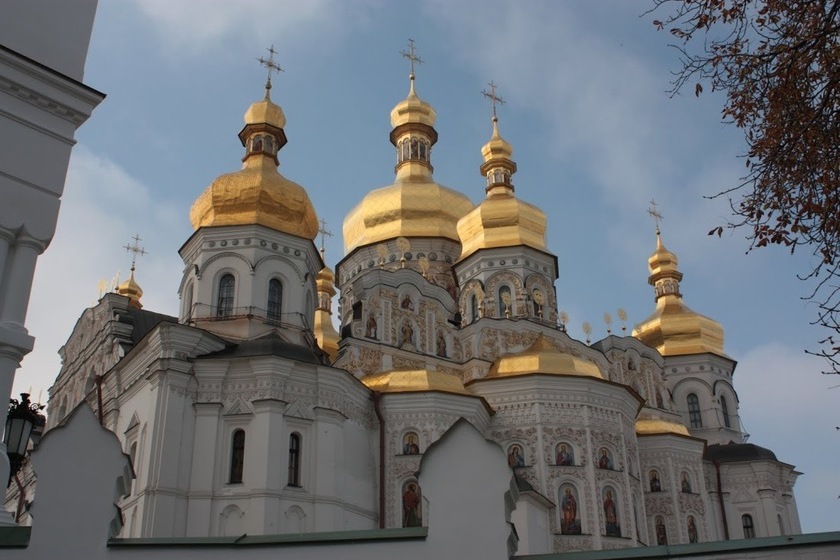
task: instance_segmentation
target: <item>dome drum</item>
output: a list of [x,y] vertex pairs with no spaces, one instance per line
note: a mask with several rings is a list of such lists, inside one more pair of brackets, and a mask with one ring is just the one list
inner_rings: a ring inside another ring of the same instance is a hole
[[273,136],[277,145],[270,151],[255,150],[247,149],[245,155],[242,159],[243,162],[252,155],[256,153],[263,153],[274,157],[277,164],[277,152],[287,144],[288,140],[283,129],[266,123],[258,123],[256,124],[246,124],[238,135],[243,147],[248,148],[247,142],[251,136],[262,133]]
[[434,145],[438,139],[438,133],[433,127],[423,123],[411,122],[406,122],[408,123],[401,124],[392,129],[389,138],[391,143],[395,146],[397,146],[399,138],[407,134],[413,133],[418,133],[428,138],[430,145]]

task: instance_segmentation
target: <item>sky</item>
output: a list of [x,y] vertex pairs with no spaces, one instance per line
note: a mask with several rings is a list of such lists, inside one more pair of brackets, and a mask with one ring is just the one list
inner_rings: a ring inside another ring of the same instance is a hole
[[127,279],[132,258],[123,248],[138,233],[148,254],[138,259],[136,276],[146,309],[176,315],[183,263],[176,251],[190,235],[189,208],[216,176],[239,168],[243,150],[237,137],[247,106],[262,97],[266,73],[256,60],[273,44],[283,72],[273,80],[272,99],[285,109],[289,143],[280,153],[280,172],[306,188],[319,217],[327,221],[326,258],[333,269],[343,255],[341,228],[344,216],[369,190],[393,183],[394,150],[388,139],[390,109],[408,94],[408,62],[399,55],[412,37],[424,63],[417,68],[416,92],[437,110],[439,140],[432,152],[436,180],[479,201],[484,196],[480,149],[491,135],[491,108],[481,92],[492,79],[506,103],[499,108],[500,133],[513,145],[518,171],[514,178],[517,196],[542,208],[548,216],[547,243],[560,265],[556,287],[560,309],[570,314],[569,335],[583,340],[582,322],[591,322],[594,340],[606,335],[605,313],[612,314],[614,331],[620,332],[617,308],[628,311],[628,331],[654,311],[653,288],[647,284],[647,259],[655,247],[654,225],[647,211],[654,198],[662,215],[663,243],[679,256],[684,299],[691,308],[723,323],[726,352],[738,362],[734,377],[743,425],[750,442],[769,448],[802,473],[795,489],[804,532],[840,530],[838,419],[832,411],[840,392],[838,377],[822,375],[825,363],[805,353],[824,333],[811,325],[816,307],[802,300],[809,288],[795,276],[809,270],[809,255],[773,248],[750,252],[742,230],[711,238],[706,232],[729,218],[728,200],[707,198],[737,183],[744,170],[742,132],[719,121],[723,97],[715,93],[668,95],[669,85],[679,61],[667,33],[654,30],[649,0],[503,2],[499,0],[400,2],[380,0],[128,0],[99,2],[84,81],[108,96],[77,133],[55,238],[37,265],[27,323],[37,342],[16,376],[15,393],[28,390],[44,399],[61,366],[57,353],[84,309],[97,303],[100,280]]

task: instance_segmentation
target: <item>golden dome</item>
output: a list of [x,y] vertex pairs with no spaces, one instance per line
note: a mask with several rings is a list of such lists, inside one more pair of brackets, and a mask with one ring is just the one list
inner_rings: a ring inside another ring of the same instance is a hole
[[249,107],[244,116],[244,121],[246,125],[250,125],[267,124],[280,129],[284,128],[286,123],[286,119],[281,107],[271,101],[269,95],[267,88],[265,99],[255,102]]
[[686,436],[691,436],[688,430],[683,424],[662,419],[641,419],[636,421],[635,430],[637,435],[649,435],[672,434]]
[[473,396],[465,388],[460,378],[452,374],[436,371],[422,369],[418,370],[393,370],[381,374],[367,375],[360,379],[370,390],[387,393],[435,391]]
[[314,239],[317,235],[319,223],[313,207],[304,188],[282,176],[277,170],[278,162],[276,153],[287,142],[283,128],[286,122],[282,109],[271,101],[266,90],[266,97],[250,106],[245,115],[245,126],[238,136],[246,148],[242,170],[219,176],[195,201],[190,212],[190,219],[194,229],[205,227],[258,224],[282,232],[308,239]]
[[318,274],[316,278],[316,284],[318,292],[318,306],[315,312],[313,332],[321,349],[328,354],[331,362],[337,358],[338,350],[339,334],[332,323],[331,301],[336,292],[334,285],[335,279],[335,273],[326,265]]
[[414,77],[412,73],[409,96],[395,107],[391,114],[392,131],[389,139],[397,148],[396,180],[394,184],[369,192],[358,205],[347,214],[343,226],[345,253],[349,253],[358,247],[401,237],[442,237],[458,242],[457,221],[473,208],[472,202],[464,195],[434,182],[430,158],[431,148],[437,140],[437,134],[433,127],[436,114],[429,104],[419,99],[414,92]]
[[515,197],[511,176],[516,172],[516,164],[512,160],[512,146],[499,135],[497,118],[493,117],[493,133],[489,142],[482,147],[482,154],[485,161],[481,168],[481,173],[487,178],[486,199],[458,222],[457,228],[462,246],[461,261],[481,249],[524,245],[540,250],[546,251],[545,233],[547,225],[546,215],[538,207],[520,200]]
[[426,182],[409,182],[399,181],[392,185],[374,190],[368,193],[358,205],[349,212],[344,221],[343,231],[346,254],[358,247],[401,237],[441,237],[459,241],[457,226],[459,219],[473,208],[472,202],[464,195],[430,180]]
[[140,300],[143,294],[143,291],[139,285],[135,280],[134,275],[135,267],[132,265],[130,277],[128,280],[120,284],[117,288],[117,293],[129,298],[129,305],[137,309],[141,309],[142,307]]
[[497,359],[490,368],[486,378],[499,377],[509,377],[527,374],[544,374],[593,377],[604,380],[603,374],[595,363],[559,351],[550,340],[541,334],[530,347],[522,352],[503,356]]
[[649,283],[655,286],[656,307],[652,315],[633,329],[632,336],[657,350],[664,356],[687,355],[705,353],[711,353],[727,357],[723,350],[724,336],[723,327],[717,321],[693,311],[684,304],[679,288],[679,283],[683,275],[677,268],[678,260],[676,255],[665,248],[661,240],[661,236],[657,232],[657,249],[648,260],[650,272]]
[[415,79],[414,74],[410,74],[410,90],[407,98],[397,104],[392,110],[390,115],[391,125],[394,129],[407,124],[419,124],[433,127],[436,120],[436,113],[430,104],[424,101],[417,96],[415,92]]

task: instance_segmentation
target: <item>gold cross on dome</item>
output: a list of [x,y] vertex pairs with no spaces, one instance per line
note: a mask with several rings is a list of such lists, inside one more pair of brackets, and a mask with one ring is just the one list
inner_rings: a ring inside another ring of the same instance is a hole
[[657,235],[660,234],[660,222],[662,221],[663,217],[661,213],[658,210],[656,202],[652,199],[650,202],[651,206],[648,210],[649,215],[654,219],[656,231]]
[[326,228],[327,223],[323,217],[320,221],[319,233],[321,234],[321,244],[320,251],[323,259],[325,252],[325,236],[333,237],[332,232],[328,231]]
[[492,106],[494,120],[497,116],[497,104],[501,105],[505,104],[505,100],[499,96],[496,95],[496,85],[492,80],[488,84],[490,87],[490,92],[485,91],[487,90],[482,90],[482,95],[490,99]]
[[278,53],[272,46],[266,50],[270,53],[267,59],[261,56],[257,59],[261,65],[267,68],[267,74],[266,89],[267,91],[271,89],[271,78],[272,72],[279,73],[284,71],[274,59],[274,55]]
[[138,234],[137,234],[131,238],[135,243],[132,245],[126,244],[123,248],[128,252],[133,253],[132,262],[132,271],[134,268],[137,256],[143,256],[147,254],[147,251],[143,248],[139,246],[139,242],[142,240]]
[[419,56],[415,54],[415,45],[413,39],[409,39],[409,45],[408,50],[402,50],[401,53],[402,56],[410,61],[410,74],[413,78],[414,74],[415,64],[422,64],[423,60]]

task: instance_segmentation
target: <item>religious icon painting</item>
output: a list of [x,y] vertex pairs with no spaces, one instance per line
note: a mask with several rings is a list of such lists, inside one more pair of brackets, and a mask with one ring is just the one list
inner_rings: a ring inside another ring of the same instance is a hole
[[687,473],[682,471],[681,476],[681,493],[692,493],[691,484]]
[[405,433],[403,437],[403,455],[416,455],[420,453],[419,440],[418,436],[416,432],[411,431]]
[[582,533],[579,509],[578,493],[576,487],[570,483],[564,483],[559,488],[559,503],[561,507],[561,534],[578,535]]
[[696,525],[694,516],[690,514],[687,518],[687,530],[689,541],[689,543],[698,543],[698,530]]
[[667,545],[668,543],[667,530],[662,516],[657,516],[655,520],[655,525],[656,545]]
[[509,447],[508,452],[508,463],[511,468],[515,468],[524,467],[525,463],[524,452],[522,446],[518,444],[514,444]]
[[649,474],[649,484],[650,492],[661,492],[661,483],[658,471],[656,470],[651,470]]
[[575,464],[573,447],[568,442],[562,442],[557,444],[555,451],[556,457],[556,465],[561,466],[571,466]]
[[617,492],[610,485],[603,488],[602,497],[602,503],[605,527],[605,535],[609,537],[621,537],[621,532],[619,510],[619,500]]
[[597,464],[598,468],[603,469],[610,470],[614,470],[614,464],[612,454],[606,447],[602,447],[599,451],[599,454],[597,460]]
[[415,527],[422,526],[422,499],[419,484],[414,480],[409,480],[403,484],[402,501],[402,510],[403,514],[402,523],[402,527]]

